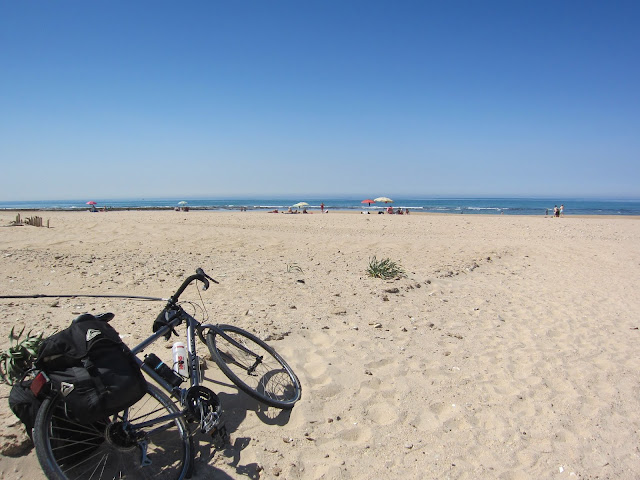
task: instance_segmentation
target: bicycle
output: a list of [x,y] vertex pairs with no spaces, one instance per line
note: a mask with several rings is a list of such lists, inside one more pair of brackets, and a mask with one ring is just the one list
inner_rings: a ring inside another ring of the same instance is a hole
[[[202,384],[203,377],[196,349],[196,337],[206,344],[213,359],[225,375],[240,389],[264,404],[282,409],[291,409],[301,397],[301,385],[294,372],[275,350],[253,334],[232,325],[202,324],[182,308],[178,301],[181,294],[194,281],[203,282],[203,290],[209,289],[209,281],[219,283],[198,268],[196,274],[188,277],[166,304],[154,323],[153,334],[132,349],[143,372],[159,386],[147,382],[147,392],[141,400],[122,412],[89,425],[79,424],[68,415],[61,394],[53,392],[44,399],[36,417],[33,436],[37,457],[46,476],[54,480],[125,478],[181,479],[191,477],[195,452],[191,424],[197,424],[201,432],[212,436],[214,447],[222,448],[227,439],[218,395]],[[187,333],[186,358],[189,374],[187,388],[180,388],[183,379],[151,353],[142,359],[138,356],[150,345],[162,337],[169,339],[184,321]]]

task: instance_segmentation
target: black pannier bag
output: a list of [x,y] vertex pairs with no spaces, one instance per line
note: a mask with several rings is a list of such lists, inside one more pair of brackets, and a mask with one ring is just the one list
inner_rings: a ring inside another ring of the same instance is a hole
[[90,314],[83,314],[76,318],[69,327],[44,340],[35,363],[36,368],[45,372],[51,380],[51,387],[61,395],[65,403],[68,416],[84,424],[94,422],[121,411],[132,405],[142,398],[147,391],[146,382],[133,354],[120,338],[116,330],[107,323],[114,315],[109,313],[95,317]]
[[[64,415],[53,415],[51,427],[55,433],[54,437],[56,457],[74,462],[89,455],[98,448],[104,440],[104,436],[100,434],[105,428],[107,424],[105,420],[80,425],[72,420],[67,419]],[[38,412],[41,406],[43,396],[34,394],[34,389],[39,392],[46,392],[49,385],[43,385],[43,382],[48,381],[47,377],[32,379],[26,379],[33,372],[28,372],[21,381],[14,384],[9,394],[9,404],[12,411],[22,422],[30,439],[33,440],[33,430]]]
[[11,389],[9,396],[9,406],[13,413],[21,420],[25,427],[27,433],[32,439],[32,430],[35,424],[37,413],[41,405],[41,400],[36,397],[30,388],[32,381],[23,379],[15,383]]

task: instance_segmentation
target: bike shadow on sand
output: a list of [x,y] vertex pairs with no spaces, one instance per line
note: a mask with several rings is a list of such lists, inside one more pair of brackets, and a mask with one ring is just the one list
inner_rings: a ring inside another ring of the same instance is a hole
[[249,412],[255,412],[256,416],[265,424],[283,426],[289,422],[291,410],[283,410],[266,406],[238,389],[235,393],[216,392],[215,383],[227,387],[235,387],[234,385],[206,378],[204,383],[217,394],[222,407],[223,422],[228,436],[227,441],[222,449],[217,450],[211,442],[210,436],[199,432],[194,436],[195,446],[197,454],[197,468],[195,478],[199,478],[203,471],[215,472],[216,476],[210,478],[231,478],[216,468],[209,464],[217,458],[229,466],[235,468],[236,474],[252,479],[260,479],[261,467],[255,463],[240,465],[242,451],[251,445],[251,437],[235,437],[234,433],[241,430],[240,426],[247,417]]

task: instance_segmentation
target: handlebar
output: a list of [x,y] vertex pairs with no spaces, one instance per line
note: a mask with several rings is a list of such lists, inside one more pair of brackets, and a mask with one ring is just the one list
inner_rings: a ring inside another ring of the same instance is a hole
[[[183,282],[174,295],[169,298],[165,307],[153,323],[153,331],[154,333],[160,330],[166,331],[165,337],[168,341],[173,333],[177,335],[173,327],[179,325],[182,320],[182,315],[184,312],[178,304],[179,297],[192,282],[197,280],[203,282],[203,290],[207,290],[209,286],[209,280],[217,284],[220,283],[205,273],[201,268],[197,268],[195,274],[188,277]],[[179,322],[173,325],[171,324],[177,318]]]
[[197,268],[195,274],[190,276],[186,279],[184,281],[173,296],[169,298],[168,303],[171,305],[177,303],[180,296],[184,291],[193,281],[197,280],[203,282],[203,290],[207,290],[210,284],[209,280],[216,284],[220,283],[205,273],[202,268]]

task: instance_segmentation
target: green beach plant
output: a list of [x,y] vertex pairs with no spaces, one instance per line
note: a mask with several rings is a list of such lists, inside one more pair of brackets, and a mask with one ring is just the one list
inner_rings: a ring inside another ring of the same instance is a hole
[[21,379],[27,371],[33,367],[33,363],[37,357],[39,348],[43,340],[43,334],[32,335],[30,330],[25,337],[21,339],[24,332],[25,326],[16,336],[13,326],[9,336],[10,346],[7,350],[0,353],[0,381],[7,384],[12,385]]
[[374,256],[369,259],[369,265],[367,269],[367,274],[372,277],[377,278],[388,279],[406,276],[404,269],[398,264],[392,261],[388,258],[381,260],[377,260],[375,256]]

